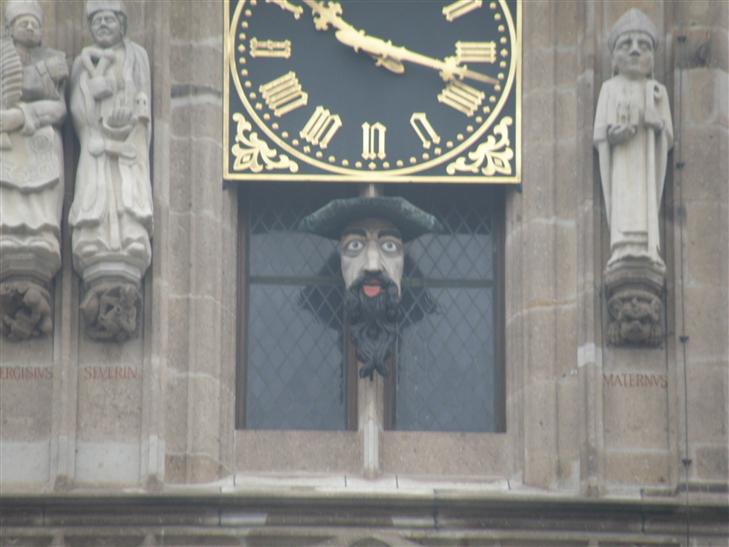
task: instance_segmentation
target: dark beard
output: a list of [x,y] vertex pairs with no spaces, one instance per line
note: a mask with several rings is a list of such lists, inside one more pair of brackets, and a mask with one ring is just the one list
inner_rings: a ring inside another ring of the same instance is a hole
[[[384,377],[388,374],[385,362],[389,356],[397,336],[397,327],[400,316],[400,299],[396,284],[389,277],[382,273],[362,275],[355,280],[345,294],[345,310],[351,326],[352,338],[358,360],[363,364],[358,373],[361,378],[368,377],[372,379],[375,370]],[[382,288],[381,293],[374,297],[368,297],[363,294],[362,287],[366,281],[377,280]]]

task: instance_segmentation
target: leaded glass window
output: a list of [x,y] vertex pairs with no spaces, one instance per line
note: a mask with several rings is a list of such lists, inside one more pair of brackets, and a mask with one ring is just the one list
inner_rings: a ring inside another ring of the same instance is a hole
[[[355,191],[352,187],[296,185],[246,188],[242,200],[241,309],[238,426],[253,429],[302,429],[335,430],[356,427],[356,363],[348,340],[343,307],[343,285],[336,242],[295,230],[300,219],[337,197],[352,197]],[[387,427],[397,430],[503,432],[502,284],[500,280],[502,248],[500,234],[501,193],[491,188],[386,187],[386,194],[401,195],[439,218],[447,233],[425,235],[407,245],[402,299],[403,317],[399,327],[399,339],[388,380]]]
[[445,227],[445,234],[427,234],[410,243],[403,285],[404,317],[400,334],[395,381],[393,428],[403,430],[495,432],[503,430],[503,389],[500,333],[501,299],[499,284],[499,264],[500,244],[497,212],[501,193],[487,188],[465,188],[455,191],[449,187],[421,191],[402,190],[402,195],[418,206],[436,216]]
[[346,354],[343,336],[342,281],[334,242],[327,239],[295,231],[299,220],[336,196],[330,191],[299,187],[279,187],[277,191],[252,187],[241,201],[247,220],[247,248],[245,313],[244,370],[238,372],[244,376],[245,391],[244,426],[253,429],[305,429],[334,430],[346,428],[347,379]]

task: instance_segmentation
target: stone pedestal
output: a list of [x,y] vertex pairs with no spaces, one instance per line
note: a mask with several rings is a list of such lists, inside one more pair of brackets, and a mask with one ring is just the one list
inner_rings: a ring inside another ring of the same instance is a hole
[[51,334],[53,327],[52,309],[50,296],[51,282],[60,265],[60,255],[59,251],[39,242],[36,246],[31,245],[20,247],[0,245],[2,256],[0,260],[0,332],[10,340],[22,340]]
[[605,274],[605,290],[608,303],[609,318],[608,341],[611,345],[622,346],[660,346],[664,337],[663,326],[663,315],[664,271],[660,266],[647,260],[634,260],[620,262],[609,267]]
[[61,262],[59,246],[40,236],[33,238],[29,232],[21,238],[5,237],[0,242],[0,332],[9,339],[18,341],[51,334],[53,327],[53,321],[50,294],[52,279],[60,267]]

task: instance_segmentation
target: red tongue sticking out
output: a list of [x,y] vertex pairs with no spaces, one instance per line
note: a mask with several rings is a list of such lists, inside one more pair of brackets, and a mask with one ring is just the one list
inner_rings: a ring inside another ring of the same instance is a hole
[[363,293],[370,298],[376,297],[381,291],[381,285],[369,285],[365,284],[362,288]]

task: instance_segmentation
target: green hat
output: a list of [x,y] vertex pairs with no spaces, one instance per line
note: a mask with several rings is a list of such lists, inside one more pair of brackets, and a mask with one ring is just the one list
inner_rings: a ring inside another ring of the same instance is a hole
[[443,226],[434,216],[417,207],[402,197],[379,196],[375,197],[361,197],[333,200],[323,207],[301,220],[298,226],[298,230],[315,234],[332,239],[339,239],[345,227],[354,221],[366,218],[377,218],[389,220],[398,228],[404,241],[409,241],[429,232],[443,232]]

